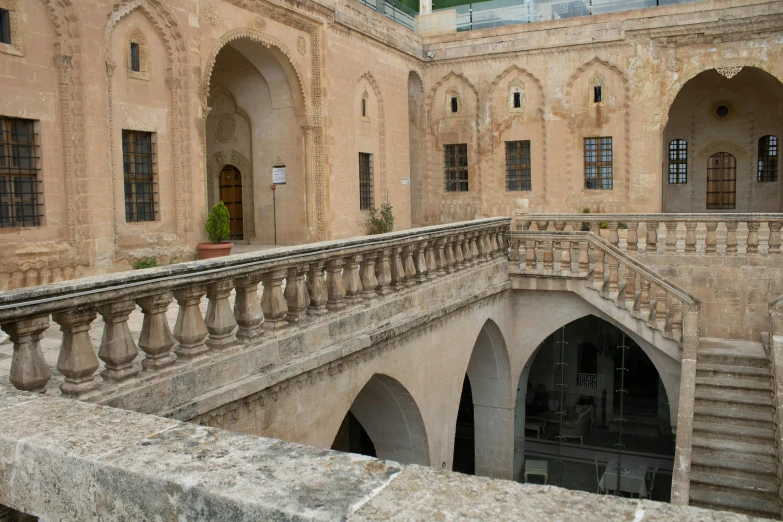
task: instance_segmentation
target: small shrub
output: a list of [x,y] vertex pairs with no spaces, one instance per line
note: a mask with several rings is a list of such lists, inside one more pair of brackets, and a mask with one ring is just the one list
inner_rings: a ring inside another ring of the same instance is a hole
[[372,235],[390,232],[393,230],[394,222],[394,217],[392,207],[389,203],[384,203],[379,210],[374,207],[370,208],[368,217],[365,223],[367,234]]
[[205,224],[205,229],[208,235],[210,242],[215,243],[220,243],[224,240],[229,238],[230,234],[230,216],[228,210],[222,201],[212,207]]
[[152,257],[147,258],[141,258],[137,260],[132,263],[132,269],[143,269],[156,267],[158,266],[158,262],[156,258]]
[[622,222],[620,222],[618,226],[619,229],[626,229],[628,228],[626,223]]

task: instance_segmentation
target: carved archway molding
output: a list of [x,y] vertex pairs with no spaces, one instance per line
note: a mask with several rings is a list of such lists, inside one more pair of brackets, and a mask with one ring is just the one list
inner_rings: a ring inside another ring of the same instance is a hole
[[751,154],[746,148],[734,142],[724,140],[720,140],[709,143],[700,149],[699,150],[696,155],[699,160],[705,161],[718,152],[726,152],[731,154],[738,160],[746,160],[750,158]]
[[209,160],[207,166],[208,177],[207,190],[207,204],[210,209],[218,200],[219,175],[223,168],[229,165],[236,167],[240,171],[242,178],[243,228],[243,240],[255,240],[254,199],[252,165],[250,161],[238,151],[230,149],[215,152]]

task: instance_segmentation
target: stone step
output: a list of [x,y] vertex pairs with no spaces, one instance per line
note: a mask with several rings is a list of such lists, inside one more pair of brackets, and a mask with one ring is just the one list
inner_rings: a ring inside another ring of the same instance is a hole
[[771,397],[771,379],[767,376],[766,381],[718,376],[697,376],[696,381],[697,389],[719,393],[728,392],[736,392],[763,398],[767,397]]
[[737,471],[753,475],[760,474],[767,474],[776,475],[776,458],[763,455],[749,454],[729,453],[725,451],[708,449],[703,447],[694,446],[692,450],[692,466],[701,466],[706,470],[712,471],[719,470]]
[[712,422],[699,420],[694,416],[693,431],[694,436],[724,440],[755,443],[774,444],[774,435],[772,427],[770,423],[764,423],[766,426],[748,426],[733,424],[722,422]]
[[751,357],[742,355],[718,354],[703,353],[699,352],[697,356],[698,362],[702,363],[734,366],[739,367],[769,368],[769,362],[767,358],[763,357]]
[[707,389],[697,386],[695,392],[695,406],[718,407],[729,407],[740,408],[761,413],[767,412],[772,406],[772,401],[771,396],[763,397],[754,396],[743,392]]
[[692,442],[693,447],[699,447],[715,453],[738,456],[742,458],[749,455],[769,457],[773,463],[775,460],[775,451],[774,442],[769,444],[757,444],[748,442],[744,442],[701,437],[694,436]]
[[696,373],[697,377],[707,377],[711,376],[752,380],[769,383],[771,375],[769,368],[750,367],[725,365],[697,362],[696,369]]
[[729,407],[725,405],[717,406],[705,406],[696,404],[694,407],[694,420],[743,426],[756,427],[769,427],[773,421],[773,409],[764,412],[750,411],[745,409]]
[[699,471],[690,473],[690,480],[691,484],[697,483],[722,489],[728,489],[762,498],[767,498],[772,494],[774,499],[777,494],[777,481],[775,476],[769,475],[762,475],[752,478],[740,478],[715,472]]
[[719,510],[727,510],[753,516],[771,517],[780,518],[779,502],[775,499],[765,500],[754,498],[742,493],[736,493],[724,490],[718,492],[713,488],[699,484],[692,484],[690,490],[690,505]]

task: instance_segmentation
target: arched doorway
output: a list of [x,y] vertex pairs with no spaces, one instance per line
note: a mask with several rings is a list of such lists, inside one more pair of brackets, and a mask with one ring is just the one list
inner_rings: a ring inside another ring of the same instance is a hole
[[376,373],[365,385],[354,400],[335,437],[332,449],[357,453],[408,464],[430,465],[429,447],[425,426],[417,404],[406,388],[398,381],[386,375]]
[[243,233],[243,212],[242,189],[242,176],[239,170],[232,165],[227,165],[221,171],[219,175],[219,188],[220,200],[224,203],[228,210],[230,218],[230,240],[241,240],[244,238]]
[[736,209],[736,158],[731,154],[727,152],[718,152],[710,157],[708,161],[707,174],[707,209]]
[[593,315],[587,315],[559,328],[540,344],[523,369],[517,391],[515,437],[515,450],[522,454],[515,474],[522,480],[593,492],[646,496],[651,493],[654,500],[669,501],[675,446],[668,395],[656,366],[641,346],[618,327]]
[[473,475],[475,474],[475,423],[473,397],[469,378],[466,375],[464,379],[457,416],[453,457],[452,471]]

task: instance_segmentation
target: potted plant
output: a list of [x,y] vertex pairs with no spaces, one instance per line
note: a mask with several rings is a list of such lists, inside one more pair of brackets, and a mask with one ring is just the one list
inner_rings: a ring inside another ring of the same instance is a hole
[[228,210],[222,200],[213,207],[208,216],[205,225],[205,227],[210,243],[200,243],[197,245],[201,260],[230,255],[232,249],[234,244],[230,242],[222,242],[230,237],[230,218]]

